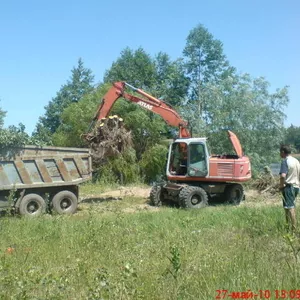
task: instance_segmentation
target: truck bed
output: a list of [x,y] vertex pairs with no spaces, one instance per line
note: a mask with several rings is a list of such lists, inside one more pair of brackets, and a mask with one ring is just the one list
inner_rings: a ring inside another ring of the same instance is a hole
[[21,148],[14,148],[6,151],[0,155],[0,190],[23,189],[70,185],[76,185],[91,179],[92,175],[92,164],[90,150],[83,148],[49,147],[51,146],[42,147],[27,145]]

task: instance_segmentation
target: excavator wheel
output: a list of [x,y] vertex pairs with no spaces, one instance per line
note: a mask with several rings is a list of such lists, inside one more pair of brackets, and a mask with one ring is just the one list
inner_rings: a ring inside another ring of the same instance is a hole
[[187,208],[202,208],[208,205],[208,196],[206,192],[203,188],[195,186],[187,186],[183,187],[179,194],[179,202],[182,207]]
[[241,204],[240,203],[244,198],[244,190],[242,185],[240,184],[230,184],[232,185],[228,185],[225,190],[225,201],[230,204],[237,205]]
[[150,193],[150,204],[154,206],[161,206],[163,198],[161,190],[162,190],[161,186],[157,185],[156,185],[152,187]]

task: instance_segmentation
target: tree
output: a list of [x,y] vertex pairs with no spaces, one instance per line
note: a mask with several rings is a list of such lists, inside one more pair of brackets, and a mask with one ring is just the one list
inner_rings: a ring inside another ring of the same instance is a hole
[[180,106],[185,100],[187,96],[189,87],[189,80],[185,74],[184,64],[182,59],[178,59],[174,61],[171,60],[168,54],[161,52],[159,52],[154,59],[155,68],[156,70],[155,81],[155,85],[152,89],[154,94],[158,97],[162,99],[173,106]]
[[126,47],[121,53],[119,58],[113,63],[110,69],[105,72],[104,83],[112,83],[118,81],[125,81],[139,88],[148,90],[152,88],[155,84],[155,78],[156,72],[154,63],[150,55],[145,52],[142,48],[138,48],[138,49],[134,51]]
[[204,85],[210,82],[217,82],[233,74],[235,70],[230,66],[224,53],[223,52],[223,46],[222,42],[214,38],[203,25],[199,25],[191,30],[187,38],[186,45],[183,51],[183,55],[185,60],[185,68],[190,81],[189,102],[190,103],[194,104],[197,114],[194,119],[197,120],[198,131],[201,131],[206,122],[207,112],[207,99],[203,95],[203,91]]
[[33,134],[36,139],[43,139],[52,135],[57,129],[61,123],[61,116],[65,108],[66,108],[72,103],[77,102],[86,94],[92,92],[94,88],[93,83],[94,77],[91,70],[84,67],[81,57],[78,61],[78,65],[71,70],[72,74],[70,80],[64,85],[61,88],[57,93],[56,97],[51,100],[45,108],[46,111],[44,116],[40,117],[39,121]]
[[286,133],[286,137],[284,142],[293,146],[298,153],[300,152],[300,127],[295,126],[292,124],[287,128]]
[[164,100],[172,105],[180,105],[186,97],[189,85],[189,80],[185,75],[183,62],[181,58],[172,62],[168,54],[160,52],[153,58],[141,48],[134,51],[128,48],[127,48],[122,51],[120,56],[112,65],[110,69],[106,71],[103,82],[110,83],[117,81],[125,81],[135,86],[144,90],[156,97]]
[[3,111],[0,107],[0,131],[1,129],[2,128],[4,124],[4,120],[6,113],[7,112]]
[[26,144],[31,144],[31,140],[29,136],[25,131],[25,127],[21,122],[18,126],[14,126],[14,125],[10,126],[7,128],[0,128],[0,156],[2,155],[6,155],[6,152],[8,149],[10,154],[12,148],[20,147]]
[[111,86],[107,84],[100,84],[93,92],[85,95],[82,98],[79,102],[75,102],[70,105],[62,112],[61,119],[61,124],[53,135],[52,139],[54,145],[59,146],[77,147],[81,147],[85,146],[84,138],[81,138],[83,134],[87,133],[90,125],[100,103],[102,98],[107,91]]
[[168,136],[168,132],[167,127],[163,119],[159,115],[154,115],[151,111],[150,113],[136,106],[136,109],[131,111],[125,115],[122,114],[121,109],[121,104],[123,107],[128,104],[123,102],[124,103],[120,103],[120,106],[115,108],[113,112],[116,112],[123,117],[126,127],[131,130],[133,137],[133,141],[135,152],[136,150],[137,159],[140,160],[144,152],[156,144],[164,137]]
[[147,149],[146,150],[143,154],[141,159],[139,163],[141,167],[142,174],[146,182],[149,183],[156,181],[158,176],[161,175],[165,176],[166,164],[166,159],[168,151],[168,147],[166,145],[156,144],[155,145]]
[[248,74],[244,74],[239,76],[229,77],[216,83],[207,83],[203,91],[204,96],[207,100],[207,125],[205,129],[214,153],[232,152],[232,148],[224,131],[228,129],[237,133],[246,154],[250,156],[253,167],[257,169],[273,160],[278,156],[278,149],[280,144],[284,139],[285,132],[284,125],[285,116],[283,112],[289,101],[288,94],[288,88],[277,89],[273,94],[269,90],[269,83],[262,77],[254,79]]
[[253,78],[247,74],[238,75],[233,67],[231,67],[223,51],[223,44],[214,38],[204,26],[200,25],[190,31],[188,36],[186,46],[183,52],[185,61],[186,71],[190,81],[189,100],[182,113],[192,126],[192,132],[202,136],[207,136],[214,153],[232,152],[232,148],[224,130],[229,129],[237,133],[244,149],[251,159],[253,169],[257,169],[274,159],[277,155],[279,145],[284,138],[284,122],[285,116],[283,112],[288,103],[287,87],[277,89],[275,93],[269,92],[269,83],[263,78]]
[[[82,147],[86,147],[87,145],[84,139],[83,135],[87,133],[90,126],[91,122],[104,95],[112,85],[108,84],[100,84],[94,92],[84,96],[79,102],[70,104],[61,115],[62,123],[53,135],[53,143],[57,146]],[[94,170],[95,174],[94,179],[102,183],[113,183],[120,182],[121,184],[132,183],[138,181],[139,175],[139,167],[136,160],[136,151],[130,147],[118,157],[108,158],[106,164],[99,166],[94,166]],[[115,114],[116,109],[122,116],[123,104],[131,104],[119,100],[114,107],[112,114]],[[129,127],[125,119],[126,126]]]
[[30,142],[30,138],[28,134],[25,131],[25,126],[21,123],[17,126],[10,126],[7,128],[3,128],[5,115],[7,113],[0,108],[0,155],[2,154],[3,155],[8,148],[21,146],[25,144]]

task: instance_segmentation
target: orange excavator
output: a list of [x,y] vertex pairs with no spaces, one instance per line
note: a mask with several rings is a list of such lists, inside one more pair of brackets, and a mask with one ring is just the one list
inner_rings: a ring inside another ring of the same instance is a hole
[[[94,123],[108,116],[114,104],[119,98],[123,98],[159,115],[163,118],[168,125],[178,127],[179,133],[179,137],[170,144],[166,171],[167,181],[152,186],[150,194],[150,200],[153,205],[159,206],[164,201],[171,200],[177,202],[181,206],[187,208],[201,208],[206,206],[211,197],[223,195],[228,203],[238,204],[244,199],[244,190],[241,183],[247,181],[251,178],[251,165],[248,157],[243,154],[242,148],[238,138],[233,132],[228,131],[228,136],[232,144],[236,154],[224,155],[211,155],[208,150],[206,137],[195,138],[191,137],[187,122],[168,104],[125,82],[115,82],[104,96],[93,120]],[[138,96],[130,94],[125,90],[129,88],[134,91]]]

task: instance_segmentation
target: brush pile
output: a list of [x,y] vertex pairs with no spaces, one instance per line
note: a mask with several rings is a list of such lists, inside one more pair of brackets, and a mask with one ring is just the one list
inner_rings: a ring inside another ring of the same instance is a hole
[[85,138],[92,152],[93,160],[93,165],[96,167],[100,166],[106,163],[109,158],[116,157],[122,154],[127,148],[132,146],[132,139],[131,132],[126,129],[124,125],[123,119],[115,115],[110,117],[99,120],[96,124],[94,128]]
[[259,175],[257,179],[255,179],[253,183],[253,187],[261,193],[265,193],[267,192],[273,195],[279,192],[279,178],[273,176],[271,169],[267,166],[265,168],[264,166],[264,171]]

